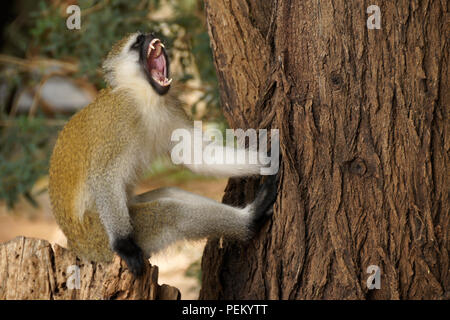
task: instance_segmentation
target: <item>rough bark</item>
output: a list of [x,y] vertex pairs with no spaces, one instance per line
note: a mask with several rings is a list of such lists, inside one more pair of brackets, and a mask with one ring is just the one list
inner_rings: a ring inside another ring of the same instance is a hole
[[[52,248],[48,241],[19,237],[0,246],[0,300],[33,299],[71,300],[76,299],[131,299],[154,300],[170,300],[181,299],[178,289],[165,285],[159,286],[157,282],[158,278],[158,267],[148,265],[143,277],[136,280],[126,267],[125,263],[118,257],[110,264],[101,264],[79,260],[72,252],[57,245]],[[76,284],[71,278],[75,271],[69,267],[74,266],[79,267],[80,287],[76,290]]]
[[[202,261],[203,279],[200,299],[450,299],[449,242],[448,154],[450,143],[448,132],[449,81],[448,40],[448,1],[377,1],[381,11],[381,30],[368,30],[366,9],[372,1],[205,0],[207,20],[225,115],[233,128],[279,128],[282,158],[282,181],[274,216],[255,239],[247,243],[234,243],[225,239],[208,241]],[[242,205],[254,195],[255,180],[230,180],[223,202]],[[378,265],[381,272],[381,289],[367,290],[368,265]]]

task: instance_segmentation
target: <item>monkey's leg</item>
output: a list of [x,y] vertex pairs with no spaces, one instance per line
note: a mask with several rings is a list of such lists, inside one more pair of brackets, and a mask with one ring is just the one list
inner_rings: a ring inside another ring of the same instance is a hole
[[238,208],[220,203],[216,201],[176,188],[162,188],[137,196],[133,199],[129,208],[130,214],[134,228],[136,242],[148,256],[165,248],[175,241],[184,239],[193,240],[209,237],[217,237],[224,236],[244,240],[250,238],[253,234],[272,213],[272,206],[276,198],[277,190],[277,177],[271,175],[260,189],[255,200],[244,208]]

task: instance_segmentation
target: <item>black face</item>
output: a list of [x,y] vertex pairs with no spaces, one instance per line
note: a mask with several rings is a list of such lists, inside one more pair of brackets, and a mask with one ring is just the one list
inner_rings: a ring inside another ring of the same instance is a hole
[[131,46],[131,50],[137,50],[139,53],[139,61],[148,80],[156,92],[160,95],[166,94],[169,90],[172,79],[169,79],[169,60],[165,48],[161,41],[152,34],[140,34],[136,39],[135,43]]

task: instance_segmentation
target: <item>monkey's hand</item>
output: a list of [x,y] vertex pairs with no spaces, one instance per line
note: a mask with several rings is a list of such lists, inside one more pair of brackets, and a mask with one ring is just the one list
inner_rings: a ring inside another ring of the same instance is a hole
[[114,242],[113,249],[126,263],[129,269],[135,277],[139,277],[143,275],[145,270],[145,262],[142,250],[135,242],[130,236],[126,238],[118,239]]

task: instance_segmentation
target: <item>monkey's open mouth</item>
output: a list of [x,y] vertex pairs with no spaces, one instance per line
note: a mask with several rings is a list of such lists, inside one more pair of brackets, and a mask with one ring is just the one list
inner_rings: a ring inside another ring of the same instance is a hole
[[147,51],[147,67],[152,79],[156,81],[160,86],[165,87],[169,86],[173,80],[167,78],[168,74],[167,61],[166,56],[164,53],[164,46],[159,39],[155,38],[149,44]]

